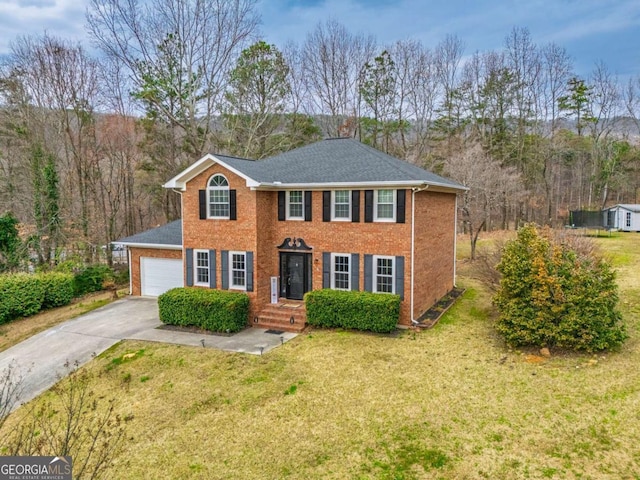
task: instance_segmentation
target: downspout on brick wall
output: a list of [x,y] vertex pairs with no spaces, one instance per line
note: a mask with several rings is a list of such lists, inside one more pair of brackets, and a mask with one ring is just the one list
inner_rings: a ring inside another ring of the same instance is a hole
[[414,317],[414,284],[415,272],[414,274],[415,266],[415,194],[426,190],[430,186],[426,185],[419,187],[412,187],[412,202],[411,225],[411,263],[410,290],[411,294],[410,307],[411,312],[410,316],[412,324],[417,324],[418,322]]
[[131,297],[133,290],[132,291],[133,284],[132,259],[130,247],[126,245],[128,258],[129,274],[130,279],[129,284],[129,294]]
[[456,193],[455,200],[454,226],[454,237],[453,260],[453,284],[454,288],[458,286],[456,285],[457,277],[457,234],[458,202],[458,196]]
[[181,219],[180,217],[181,225],[181,240],[182,250],[183,272],[183,285],[186,285],[185,270],[184,272],[185,255],[184,234],[185,236],[183,218],[184,220],[184,204],[182,195],[182,191],[174,188],[172,188],[172,191],[180,195],[181,213]]

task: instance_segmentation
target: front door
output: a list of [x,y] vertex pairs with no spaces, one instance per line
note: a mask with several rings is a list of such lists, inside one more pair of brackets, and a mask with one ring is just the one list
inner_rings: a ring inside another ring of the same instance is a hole
[[303,253],[294,253],[282,252],[281,257],[280,282],[281,288],[281,296],[289,299],[302,300],[304,295],[308,291],[309,277],[309,267],[311,255]]

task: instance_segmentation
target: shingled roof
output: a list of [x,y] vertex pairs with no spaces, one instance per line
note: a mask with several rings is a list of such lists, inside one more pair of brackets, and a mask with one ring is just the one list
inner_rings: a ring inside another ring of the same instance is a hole
[[140,247],[145,246],[149,248],[182,249],[182,224],[181,220],[176,220],[165,225],[138,233],[134,235],[121,239],[113,243]]
[[166,188],[185,188],[187,182],[214,163],[220,163],[246,179],[248,186],[255,188],[287,188],[293,186],[312,186],[351,185],[398,185],[411,186],[430,185],[453,190],[466,190],[462,185],[399,159],[350,138],[337,138],[324,140],[263,160],[255,161],[213,154],[207,155],[165,184]]
[[607,208],[604,210],[612,210],[618,208],[623,208],[623,209],[631,211],[635,213],[640,212],[640,204],[618,204]]

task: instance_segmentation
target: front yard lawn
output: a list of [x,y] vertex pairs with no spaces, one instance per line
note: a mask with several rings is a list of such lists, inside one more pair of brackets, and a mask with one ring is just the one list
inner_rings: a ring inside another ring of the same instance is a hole
[[94,377],[94,390],[97,395],[117,398],[119,412],[128,418],[127,440],[110,473],[110,478],[400,479],[637,478],[640,474],[640,369],[639,320],[640,304],[640,238],[631,234],[597,240],[612,251],[620,272],[621,306],[631,336],[619,352],[595,355],[557,354],[546,360],[535,351],[509,350],[494,330],[489,294],[462,262],[459,282],[467,291],[433,329],[420,332],[407,331],[395,338],[348,332],[315,331],[300,336],[264,356],[225,353],[214,350],[136,342],[121,342],[88,365]]

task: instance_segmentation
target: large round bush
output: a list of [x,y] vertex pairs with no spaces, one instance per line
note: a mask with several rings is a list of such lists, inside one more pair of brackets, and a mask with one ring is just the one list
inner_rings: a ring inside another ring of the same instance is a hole
[[539,230],[535,225],[527,225],[519,230],[516,239],[507,243],[500,262],[497,267],[502,276],[494,301],[499,313],[497,328],[509,344],[515,346],[524,345],[544,347],[560,347],[578,350],[595,351],[618,347],[627,337],[620,313],[617,308],[618,290],[615,280],[615,273],[607,262],[590,251],[578,251],[567,243],[555,240],[550,230]]

